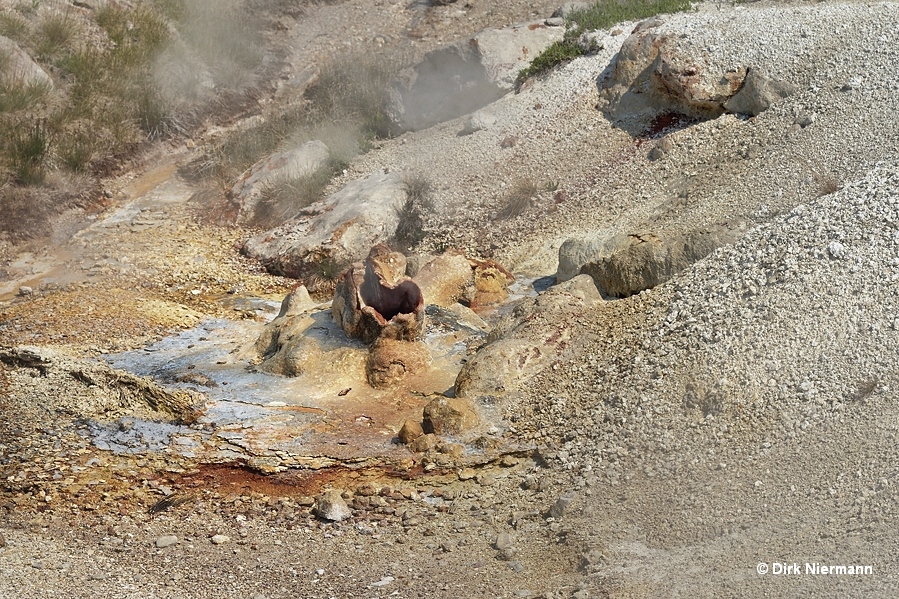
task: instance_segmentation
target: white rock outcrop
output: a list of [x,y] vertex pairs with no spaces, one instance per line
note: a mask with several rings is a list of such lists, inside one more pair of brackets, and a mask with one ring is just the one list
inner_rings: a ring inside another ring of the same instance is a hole
[[229,193],[231,200],[237,203],[240,215],[243,219],[251,216],[265,188],[278,183],[311,175],[328,164],[329,148],[322,142],[314,139],[295,148],[274,154],[258,161],[243,173],[234,184]]
[[53,81],[49,74],[40,67],[18,44],[6,37],[0,35],[0,56],[5,58],[0,64],[0,75],[4,82],[20,82],[27,86],[43,85],[49,89],[53,89]]
[[395,233],[399,217],[397,208],[406,196],[405,184],[398,175],[380,170],[365,177],[355,180],[341,190],[302,210],[296,218],[274,229],[247,240],[243,248],[244,254],[259,259],[272,273],[301,278],[315,271],[325,260],[332,264],[346,264],[363,259],[374,245],[388,241]]
[[502,97],[513,89],[519,72],[530,64],[532,60],[553,43],[562,39],[566,28],[548,26],[541,20],[498,29],[486,29],[469,38],[453,43],[428,53],[422,62],[402,72],[395,82],[390,93],[390,113],[397,131],[425,129],[435,124],[471,113]]

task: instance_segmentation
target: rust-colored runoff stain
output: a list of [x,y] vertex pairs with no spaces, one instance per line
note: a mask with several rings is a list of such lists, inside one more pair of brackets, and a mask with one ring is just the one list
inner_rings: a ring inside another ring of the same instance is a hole
[[171,179],[174,175],[177,169],[177,164],[173,162],[167,162],[143,174],[132,181],[123,191],[130,198],[137,198],[145,195],[159,185]]
[[351,489],[357,488],[366,482],[376,482],[395,488],[416,488],[442,483],[449,474],[442,470],[425,473],[421,465],[408,470],[398,470],[388,467],[372,467],[355,469],[345,466],[339,466],[320,469],[294,469],[274,474],[261,474],[240,463],[199,465],[196,470],[182,475],[175,483],[186,489],[211,489],[219,492],[249,495],[253,493],[278,497],[290,497],[313,496],[328,487]]
[[682,129],[702,121],[703,120],[680,113],[671,111],[666,111],[657,115],[646,129],[641,133],[640,138],[651,139],[660,137],[677,130]]

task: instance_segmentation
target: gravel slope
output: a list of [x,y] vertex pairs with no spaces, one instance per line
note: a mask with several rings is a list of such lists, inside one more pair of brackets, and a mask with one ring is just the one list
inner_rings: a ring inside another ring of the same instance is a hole
[[[693,13],[666,18],[663,28],[684,34],[721,62],[756,62],[803,89],[751,121],[728,116],[670,133],[668,156],[654,163],[645,156],[660,139],[635,139],[596,110],[597,81],[627,34],[604,33],[602,52],[575,61],[490,107],[497,125],[460,138],[460,120],[401,137],[360,158],[335,185],[385,166],[403,172],[424,172],[437,183],[440,208],[434,219],[435,240],[483,250],[522,272],[551,275],[559,243],[578,232],[687,228],[734,219],[747,222],[747,234],[659,288],[603,305],[583,318],[567,358],[540,373],[506,410],[511,432],[539,449],[533,458],[517,457],[484,469],[409,480],[376,480],[383,502],[360,493],[354,520],[330,525],[311,516],[307,497],[323,485],[359,486],[351,474],[290,486],[249,473],[214,473],[164,456],[138,461],[98,452],[75,431],[53,431],[58,414],[13,411],[0,391],[0,453],[7,476],[0,502],[0,597],[484,597],[888,597],[897,595],[897,366],[899,357],[899,175],[895,81],[897,3],[702,5]],[[492,222],[506,189],[524,176],[568,191],[560,205],[545,191],[530,212],[507,221]],[[872,566],[872,575],[805,574],[805,563]],[[160,514],[146,509],[169,491],[186,501]],[[774,563],[800,564],[801,575],[774,575]],[[820,180],[832,177],[844,188],[822,197]],[[795,128],[797,116],[814,112],[811,125]],[[179,537],[175,545],[158,548],[166,534]],[[511,149],[499,145],[512,134],[519,139]]]
[[[634,138],[597,111],[597,83],[634,25],[628,22],[598,33],[603,47],[596,55],[580,58],[482,110],[496,118],[495,125],[463,137],[461,118],[422,132],[407,134],[358,160],[336,186],[385,166],[402,173],[423,173],[436,184],[438,211],[432,224],[437,242],[466,246],[495,255],[514,269],[541,276],[555,272],[555,251],[565,238],[578,232],[630,230],[634,228],[683,229],[732,220],[758,222],[818,195],[823,181],[848,181],[892,153],[899,139],[895,115],[898,99],[893,63],[899,9],[895,3],[782,4],[756,3],[727,8],[714,4],[700,4],[694,12],[665,17],[658,31],[683,37],[685,47],[698,48],[707,61],[723,72],[727,67],[753,65],[799,86],[801,90],[752,120],[729,115],[672,132],[666,136],[667,158],[652,163],[646,156],[661,140],[658,135]],[[567,192],[566,200],[557,204],[549,192],[541,193],[536,206],[518,218],[495,222],[509,188],[525,178],[542,188],[554,183]],[[807,114],[815,121],[804,128],[793,124]],[[500,147],[509,136],[517,139],[513,148]]]

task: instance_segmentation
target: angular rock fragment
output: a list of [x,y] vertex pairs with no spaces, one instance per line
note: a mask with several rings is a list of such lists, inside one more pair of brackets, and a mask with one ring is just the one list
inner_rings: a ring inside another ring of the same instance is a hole
[[415,281],[421,289],[427,304],[448,307],[460,301],[465,301],[469,304],[474,295],[474,280],[472,268],[470,262],[460,251],[448,251],[426,263],[418,272],[415,277]]
[[345,520],[352,517],[352,513],[349,507],[343,498],[341,492],[335,489],[330,489],[316,497],[316,504],[314,510],[315,515],[323,519],[337,522]]
[[437,396],[426,405],[423,411],[422,427],[425,432],[441,435],[457,435],[463,432],[470,430],[478,425],[480,420],[474,405],[471,401],[461,398],[448,398],[441,396]]
[[312,300],[306,287],[302,285],[292,290],[283,300],[279,312],[278,317],[293,316],[303,313],[315,307],[316,303]]
[[155,541],[155,546],[159,549],[169,547],[178,543],[179,541],[178,537],[174,535],[165,535],[158,537]]
[[514,280],[514,276],[494,260],[487,259],[468,259],[474,271],[474,282],[476,293],[471,303],[473,307],[478,306],[487,306],[503,302],[508,296],[507,288]]
[[623,44],[608,75],[600,81],[600,108],[616,120],[617,125],[636,135],[656,135],[676,124],[715,118],[726,112],[755,116],[769,107],[772,103],[793,93],[795,86],[768,78],[759,68],[734,65],[735,57],[713,52],[689,38],[666,29],[661,18],[653,18],[639,24]]
[[608,297],[624,298],[663,283],[682,270],[706,256],[719,247],[736,240],[738,233],[722,226],[709,229],[693,231],[686,234],[667,234],[657,235],[651,232],[631,234],[627,236],[616,236],[612,242],[602,245],[602,249],[610,252],[606,255],[582,265],[581,272],[591,276],[602,294]]
[[411,450],[416,453],[425,453],[437,447],[439,439],[434,433],[426,433],[414,440],[410,445]]
[[409,444],[425,434],[420,421],[411,418],[406,420],[398,433],[399,441],[405,444]]
[[547,512],[547,516],[557,519],[563,516],[569,506],[574,500],[576,496],[574,492],[569,492],[560,496],[555,503],[551,506]]
[[771,79],[764,72],[757,68],[750,68],[739,90],[725,102],[724,107],[730,112],[752,116],[756,116],[767,109],[774,103],[793,94],[797,91],[797,87],[791,83]]

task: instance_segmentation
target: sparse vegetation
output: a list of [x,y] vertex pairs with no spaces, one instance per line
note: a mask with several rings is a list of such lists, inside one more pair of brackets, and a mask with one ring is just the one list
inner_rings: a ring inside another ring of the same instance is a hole
[[497,218],[501,220],[505,220],[519,216],[525,213],[531,206],[534,199],[540,191],[538,187],[531,179],[522,179],[517,182],[506,196],[504,205],[498,213]]
[[[11,133],[0,140],[0,182],[7,197],[11,186],[29,187],[42,186],[46,175],[55,171],[95,175],[107,173],[145,141],[188,132],[211,110],[227,112],[252,99],[245,91],[256,84],[264,47],[260,23],[252,9],[260,3],[216,2],[209,0],[142,0],[132,3],[102,3],[89,12],[27,0],[0,14],[0,34],[13,40],[53,77],[55,86],[12,73],[8,67],[11,57],[0,53],[0,129]],[[90,185],[86,177],[59,177],[58,181]],[[61,197],[33,192],[11,194],[17,197],[39,196]],[[72,189],[70,195],[80,196],[82,190]],[[52,209],[34,214],[53,214]]]
[[343,55],[323,67],[316,83],[307,90],[306,97],[311,103],[310,120],[320,122],[339,122],[350,123],[357,128],[361,141],[390,136],[389,121],[385,108],[385,93],[391,78],[406,64],[402,57],[365,55]]
[[93,137],[90,132],[82,128],[78,128],[65,133],[56,143],[56,154],[61,164],[65,166],[69,171],[79,173],[86,172],[95,152],[95,145]]
[[54,13],[47,16],[41,21],[38,30],[38,39],[37,50],[38,56],[44,59],[51,59],[63,50],[71,41],[76,34],[74,21],[70,20],[69,11],[61,13]]
[[48,95],[51,89],[48,84],[41,82],[27,82],[20,78],[6,79],[0,77],[0,115],[37,107]]
[[15,241],[20,241],[36,236],[41,236],[48,233],[47,220],[51,214],[49,196],[43,190],[6,184],[0,188],[0,233]]
[[0,186],[0,236],[15,242],[22,242],[35,237],[42,237],[50,234],[49,219],[73,207],[85,205],[84,196],[88,194],[82,191],[90,187],[89,181],[73,180],[72,176],[49,173],[41,185],[29,186],[19,186],[10,181]]
[[304,278],[307,289],[313,298],[324,299],[332,297],[335,291],[338,277],[351,265],[347,262],[329,255],[321,258],[314,263],[314,271]]
[[432,197],[432,186],[429,180],[420,175],[410,176],[405,180],[406,196],[405,201],[397,207],[398,224],[394,237],[393,245],[402,251],[407,251],[421,242],[425,236],[425,214],[433,210]]
[[11,39],[18,42],[26,40],[29,30],[28,24],[25,19],[11,12],[2,12],[0,15],[0,35]]
[[819,196],[825,196],[836,192],[840,190],[842,186],[838,178],[830,172],[824,173],[816,173],[815,178],[817,186],[817,191]]
[[333,175],[343,169],[346,162],[361,151],[367,150],[375,140],[389,135],[389,121],[385,108],[385,93],[390,80],[405,64],[404,59],[363,55],[344,55],[323,66],[315,83],[305,91],[305,106],[290,106],[284,110],[265,115],[257,125],[237,131],[209,147],[202,157],[187,168],[193,176],[210,181],[222,190],[227,190],[237,177],[261,158],[287,147],[295,147],[308,141],[319,140],[328,146],[332,158],[329,166],[310,177],[280,183],[267,189],[252,218],[253,223],[263,226],[274,226],[293,216],[301,208],[317,200]]
[[292,138],[303,125],[305,113],[301,108],[292,108],[272,115],[267,115],[254,126],[240,129],[229,135],[219,142],[209,146],[201,159],[192,163],[187,170],[193,177],[214,181],[224,190],[235,178],[262,157],[272,153],[279,147]]
[[252,219],[253,224],[264,227],[274,227],[294,217],[300,210],[321,199],[325,188],[335,174],[345,168],[346,163],[338,159],[330,159],[329,164],[310,175],[278,182],[263,189],[262,196],[255,207]]
[[644,19],[662,13],[673,13],[689,9],[691,3],[686,0],[601,0],[589,8],[572,12],[567,18],[567,29],[563,40],[554,43],[532,61],[530,65],[519,73],[516,83],[519,87],[530,78],[543,74],[563,63],[598,49],[581,39],[584,33],[606,28],[621,21]]
[[42,183],[45,175],[45,169],[50,148],[50,135],[45,121],[37,121],[33,122],[23,122],[9,131],[4,150],[11,169],[18,182],[25,185],[33,185]]

